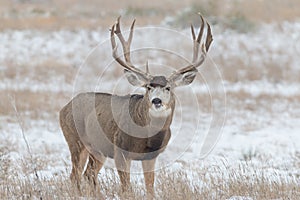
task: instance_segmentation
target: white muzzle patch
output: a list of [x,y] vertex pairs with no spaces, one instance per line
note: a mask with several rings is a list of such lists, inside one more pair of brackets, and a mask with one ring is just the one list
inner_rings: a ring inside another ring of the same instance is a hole
[[171,108],[165,108],[167,107],[162,104],[160,107],[155,106],[157,105],[152,105],[149,110],[149,113],[151,117],[158,118],[164,118],[168,117],[171,113]]

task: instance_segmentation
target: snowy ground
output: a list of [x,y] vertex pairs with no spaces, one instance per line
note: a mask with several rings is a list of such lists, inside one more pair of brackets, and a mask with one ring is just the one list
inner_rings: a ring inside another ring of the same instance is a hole
[[[270,171],[285,175],[289,180],[300,176],[300,83],[299,74],[300,64],[299,60],[300,48],[300,22],[286,22],[281,24],[264,25],[257,31],[245,34],[233,32],[223,32],[216,27],[214,33],[214,42],[210,52],[210,59],[200,71],[202,76],[187,89],[179,89],[176,94],[180,100],[172,127],[174,134],[166,152],[162,155],[161,160],[174,170],[187,168],[191,171],[199,165],[215,165],[237,167],[242,163],[248,162],[260,169],[268,168]],[[4,31],[0,33],[0,75],[1,79],[0,87],[3,103],[12,97],[16,99],[17,104],[24,129],[23,133],[29,145],[33,158],[29,155],[20,125],[17,120],[12,105],[1,103],[1,109],[7,109],[0,117],[0,143],[1,156],[21,164],[13,165],[13,171],[22,171],[26,174],[26,160],[33,159],[41,176],[51,176],[69,172],[71,166],[68,148],[58,124],[57,116],[59,108],[69,101],[72,95],[80,91],[114,91],[120,94],[136,90],[128,86],[124,79],[118,80],[122,73],[120,67],[113,65],[106,70],[105,66],[109,65],[112,61],[108,38],[108,32],[105,28],[92,31],[86,30],[71,31],[65,30],[49,32],[33,30],[17,31]],[[134,57],[134,61],[143,66],[147,58],[155,73],[163,65],[178,67],[187,62],[178,56],[190,59],[191,42],[188,30],[184,30],[179,33],[166,29],[149,28],[137,30],[132,46],[137,50],[137,54],[146,52],[146,56]],[[210,130],[212,119],[217,112],[221,121],[217,124],[221,127],[220,137],[215,137],[216,145],[211,153],[204,160],[200,159],[200,150],[206,133]],[[50,93],[50,101],[58,106],[51,113],[30,104],[31,100],[23,100],[17,94],[21,91],[32,93]],[[228,76],[222,81],[213,67],[213,60],[222,73],[232,74],[234,78]],[[177,52],[179,56],[157,50],[139,50],[144,47],[153,47]],[[42,112],[44,117],[31,117],[30,112]],[[64,97],[57,102],[56,97],[62,94]],[[209,94],[216,94],[211,101]],[[257,75],[250,76],[254,70]],[[226,97],[223,92],[223,86],[226,92]],[[80,68],[83,62],[85,67]]]

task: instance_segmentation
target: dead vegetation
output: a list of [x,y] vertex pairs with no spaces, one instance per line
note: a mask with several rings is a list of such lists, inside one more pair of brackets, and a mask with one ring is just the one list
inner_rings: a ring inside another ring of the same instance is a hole
[[[260,169],[250,164],[242,164],[237,168],[231,168],[231,166],[200,167],[189,171],[186,170],[172,171],[166,169],[159,171],[157,177],[155,185],[156,199],[229,199],[235,197],[240,197],[252,199],[296,199],[300,195],[299,182],[294,176],[278,174],[275,170],[270,172],[268,169]],[[10,199],[14,198],[21,199],[76,199],[80,197],[90,199],[146,199],[145,194],[146,192],[143,185],[142,173],[133,176],[133,186],[131,191],[126,193],[122,193],[119,181],[116,172],[110,169],[106,169],[99,176],[100,187],[98,191],[93,191],[87,183],[82,186],[83,191],[81,196],[77,191],[76,187],[72,186],[66,174],[61,174],[46,178],[31,178],[27,176],[11,177],[7,177],[1,180],[0,193],[2,199]]]
[[111,25],[111,19],[115,19],[118,15],[122,15],[130,17],[134,16],[139,18],[139,24],[143,25],[150,24],[152,25],[159,24],[170,16],[175,17],[175,26],[180,26],[184,25],[186,20],[191,18],[195,13],[200,12],[206,16],[211,16],[214,21],[223,23],[227,27],[242,31],[251,30],[254,25],[261,22],[268,22],[290,20],[295,20],[300,14],[299,8],[300,4],[298,0],[290,0],[282,1],[278,0],[272,1],[265,0],[241,1],[234,1],[218,0],[214,1],[204,0],[187,0],[168,3],[168,6],[162,6],[162,2],[158,0],[143,2],[136,0],[125,2],[103,0],[99,1],[93,0],[86,1],[78,0],[74,1],[70,0],[62,1],[57,0],[45,1],[18,0],[13,2],[8,0],[1,1],[0,16],[0,29],[38,29],[51,30],[65,28],[69,29],[78,28],[84,28],[107,27]]
[[0,106],[0,116],[9,116],[13,118],[15,113],[11,105],[11,97],[15,100],[17,106],[23,118],[28,119],[46,119],[51,121],[56,119],[58,114],[57,114],[59,110],[66,101],[70,98],[70,94],[66,94],[62,92],[57,93],[44,91],[36,91],[38,92],[27,90],[1,90],[0,93],[1,97]]

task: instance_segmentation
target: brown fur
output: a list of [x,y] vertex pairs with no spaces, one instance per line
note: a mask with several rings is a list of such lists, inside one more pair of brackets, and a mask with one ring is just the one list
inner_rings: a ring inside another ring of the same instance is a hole
[[[82,93],[73,98],[60,112],[60,122],[63,133],[68,144],[71,154],[72,166],[71,179],[77,186],[80,190],[80,181],[82,174],[93,184],[97,186],[97,175],[105,161],[106,157],[114,158],[121,181],[123,190],[127,190],[130,182],[130,177],[129,170],[131,160],[139,160],[143,161],[143,165],[145,178],[145,182],[148,192],[153,193],[154,172],[153,172],[155,160],[158,155],[163,152],[171,136],[170,125],[172,121],[173,112],[166,120],[164,125],[161,130],[154,135],[148,138],[141,138],[132,136],[119,129],[117,124],[113,116],[111,101],[116,102],[117,109],[122,110],[122,104],[129,100],[129,110],[132,120],[137,124],[141,126],[149,125],[150,121],[148,111],[149,105],[148,94],[142,95],[136,95],[118,96],[102,93]],[[101,154],[98,153],[90,146],[89,141],[85,136],[90,135],[94,135],[98,137],[100,131],[98,125],[99,124],[103,133],[102,138],[96,138],[103,147],[99,147]],[[173,94],[170,107],[174,110],[175,102]],[[84,169],[88,157],[89,159],[85,172]]]
[[[194,45],[193,58],[192,64],[172,73],[168,78],[161,76],[150,76],[148,68],[146,73],[133,66],[130,60],[130,46],[132,39],[135,20],[132,23],[127,41],[123,37],[120,27],[120,16],[111,29],[111,42],[114,59],[124,68],[124,72],[130,84],[137,86],[144,87],[148,90],[144,95],[133,95],[119,96],[102,93],[84,93],[80,94],[71,100],[60,112],[60,124],[71,153],[72,165],[71,179],[76,183],[80,191],[80,180],[88,156],[89,160],[84,176],[96,186],[97,182],[97,175],[107,157],[113,158],[119,174],[123,190],[127,190],[130,183],[130,166],[131,160],[141,160],[142,162],[147,190],[151,196],[153,195],[154,173],[154,167],[157,156],[165,149],[171,136],[170,123],[171,125],[175,104],[175,98],[172,90],[176,87],[190,84],[194,79],[198,70],[197,69],[204,61],[208,50],[213,39],[210,26],[200,14],[201,24],[200,30],[196,38],[195,29],[191,25],[192,36]],[[119,39],[123,47],[124,61],[117,54],[117,44],[115,40],[116,35]],[[205,24],[207,26],[206,41],[202,39]],[[161,108],[164,110],[157,110]]]

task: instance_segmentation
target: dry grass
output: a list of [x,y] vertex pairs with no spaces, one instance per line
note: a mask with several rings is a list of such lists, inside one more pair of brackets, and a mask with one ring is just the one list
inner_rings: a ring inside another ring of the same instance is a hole
[[1,97],[0,106],[0,116],[14,116],[15,112],[11,104],[12,98],[15,99],[16,105],[19,111],[24,119],[40,119],[55,120],[57,119],[57,115],[62,106],[70,99],[70,94],[66,94],[62,92],[56,93],[44,91],[35,92],[28,90],[0,90]]
[[[57,86],[56,78],[61,78],[64,84],[71,84],[73,81],[76,73],[76,69],[54,60],[46,60],[33,65],[29,64],[24,66],[21,66],[14,63],[6,63],[6,68],[1,71],[0,76],[1,79],[5,79],[10,81],[4,89],[0,90],[0,116],[14,116],[15,113],[11,104],[12,99],[15,100],[17,108],[24,118],[37,119],[47,119],[51,120],[56,119],[58,112],[61,108],[71,97],[71,91],[67,92],[62,91],[48,91],[47,89],[51,87],[51,85]],[[30,88],[30,83],[26,83],[29,79],[36,86],[43,85],[46,87],[37,90]],[[15,85],[9,85],[9,83],[13,83]]]
[[258,65],[255,63],[248,64],[244,62],[238,57],[234,57],[230,58],[230,62],[222,60],[222,58],[215,57],[214,62],[220,67],[224,80],[234,83],[238,82],[249,81],[256,81],[265,79],[273,83],[279,83],[283,81],[292,82],[299,82],[300,75],[298,70],[294,70],[290,68],[288,64],[284,63],[279,63],[275,60],[266,62],[262,65]]
[[[63,63],[63,61],[52,59],[48,59],[43,59],[40,61],[34,62],[34,64],[30,63],[24,63],[22,64],[11,61],[4,61],[5,68],[1,70],[0,77],[2,79],[13,79],[20,82],[22,84],[23,79],[28,79],[41,82],[46,82],[56,77],[63,76],[65,83],[72,83],[77,71],[76,67],[75,67],[70,64]],[[31,60],[40,60],[37,58],[31,58]]]
[[[127,16],[139,17],[139,24],[144,25],[149,23],[153,25],[158,24],[168,16],[172,16],[176,17],[178,22],[185,20],[196,13],[200,11],[207,16],[212,16],[218,18],[218,21],[228,17],[229,21],[224,22],[228,27],[241,28],[250,28],[244,26],[243,22],[251,23],[290,20],[295,20],[300,14],[299,8],[300,2],[296,0],[290,0],[282,1],[278,0],[272,1],[264,0],[242,1],[231,1],[219,0],[215,1],[201,0],[200,1],[190,0],[178,1],[170,3],[168,1],[164,2],[158,0],[143,2],[136,0],[122,2],[105,0],[98,1],[94,0],[85,1],[79,0],[74,1],[68,0],[63,2],[58,0],[46,1],[13,1],[5,0],[1,2],[0,15],[0,29],[41,29],[50,30],[64,28],[92,28],[100,26],[105,27],[111,26],[111,21],[121,14]],[[167,2],[168,6],[162,6]]]
[[[169,170],[162,170],[157,172],[155,188],[156,195],[155,199],[228,199],[234,196],[239,196],[248,197],[254,199],[297,199],[300,194],[299,182],[296,177],[292,177],[291,175],[283,176],[279,174],[275,171],[270,173],[267,169],[258,169],[250,164],[242,164],[237,168],[232,168],[229,166],[218,167],[218,166],[206,168],[200,167],[189,172],[183,171],[179,171],[173,172]],[[104,170],[99,177],[100,187],[97,192],[93,191],[87,183],[83,183],[82,188],[82,195],[80,195],[74,186],[72,186],[66,174],[62,174],[48,178],[37,178],[25,176],[13,177],[7,177],[1,180],[0,193],[2,199],[76,199],[80,198],[89,199],[145,199],[145,190],[143,184],[143,179],[140,178],[141,175],[134,175],[132,190],[126,193],[121,192],[120,184],[117,176],[115,172],[109,169]]]

